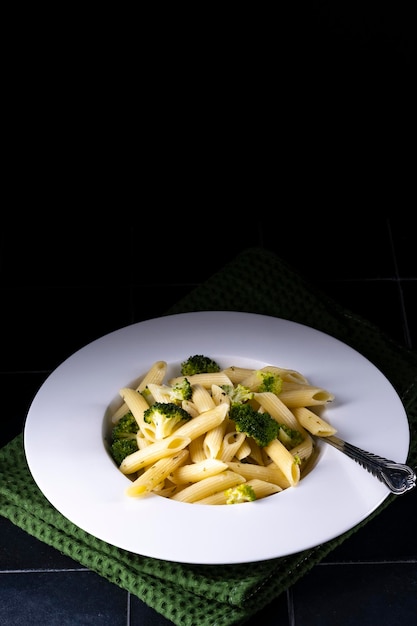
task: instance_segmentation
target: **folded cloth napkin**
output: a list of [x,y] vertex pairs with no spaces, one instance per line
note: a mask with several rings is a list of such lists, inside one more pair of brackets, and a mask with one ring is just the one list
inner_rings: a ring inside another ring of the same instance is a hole
[[[344,541],[392,502],[396,496],[390,496],[366,519],[348,532],[322,545],[284,558],[246,564],[200,566],[169,562],[136,555],[103,542],[80,529],[54,509],[35,485],[26,464],[22,433],[0,450],[0,513],[22,529],[135,595],[178,626],[229,626],[242,624],[295,582],[338,545]],[[202,310],[229,310],[269,315],[294,321],[316,328],[343,341],[364,355],[389,379],[402,401],[409,420],[411,441],[407,462],[414,467],[417,463],[417,353],[399,345],[367,321],[344,309],[310,284],[274,254],[261,248],[252,248],[245,251],[170,309],[165,315]]]

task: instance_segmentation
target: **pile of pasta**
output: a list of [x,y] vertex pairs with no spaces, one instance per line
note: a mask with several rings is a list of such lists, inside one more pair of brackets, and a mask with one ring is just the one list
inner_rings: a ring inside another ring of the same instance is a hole
[[[144,413],[154,401],[167,401],[164,389],[182,380],[184,375],[166,380],[168,364],[164,361],[156,361],[149,369],[136,388],[123,387],[119,392],[124,403],[110,416],[113,425],[130,410],[139,425],[137,436],[138,450],[125,457],[119,467],[120,471],[131,479],[125,493],[132,497],[143,497],[150,493],[186,503],[211,504],[226,504],[225,491],[242,483],[250,483],[258,500],[297,485],[314,450],[314,441],[311,435],[324,436],[333,435],[337,430],[317,413],[313,407],[323,406],[334,400],[334,395],[325,389],[313,385],[298,371],[270,365],[258,370],[232,366],[215,373],[197,374],[187,377],[192,387],[192,398],[181,405],[191,416],[190,420],[179,425],[173,433],[161,440],[156,440],[152,429],[144,420]],[[278,422],[302,433],[302,442],[294,448],[288,450],[277,437],[265,447],[258,446],[254,439],[241,432],[237,432],[234,423],[229,418],[230,403],[222,390],[222,385],[243,385],[254,391],[252,405],[261,412],[266,412]],[[256,391],[256,371],[275,372],[282,378],[282,389],[279,394]]]

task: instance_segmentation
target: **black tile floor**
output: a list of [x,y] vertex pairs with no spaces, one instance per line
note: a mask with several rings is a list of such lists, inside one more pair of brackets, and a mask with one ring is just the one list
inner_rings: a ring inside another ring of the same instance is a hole
[[[2,234],[0,284],[3,305],[0,310],[1,351],[0,356],[0,381],[2,392],[1,446],[21,432],[28,408],[39,387],[53,369],[79,348],[102,335],[129,324],[159,315],[246,248],[257,244],[274,251],[313,284],[347,308],[374,323],[403,346],[417,351],[417,256],[414,231],[400,214],[375,217],[358,227],[356,220],[330,225],[324,217],[284,218],[279,230],[265,228],[261,220],[253,219],[251,229],[234,227],[234,238],[216,246],[213,260],[211,237],[197,239],[205,259],[211,257],[210,264],[188,265],[185,273],[172,262],[178,252],[178,241],[160,233],[159,268],[148,275],[144,269],[150,260],[138,241],[136,224],[124,222],[116,237],[114,224],[101,224],[100,232],[77,221],[67,224],[64,235],[58,224],[42,223],[40,216],[19,230],[19,259],[16,263],[15,243]],[[248,622],[248,626],[393,626],[417,623],[417,536],[413,522],[417,509],[417,490],[402,496],[329,555],[275,601]],[[0,521],[0,626],[55,625],[167,626],[170,622],[133,596],[32,537],[1,516]]]

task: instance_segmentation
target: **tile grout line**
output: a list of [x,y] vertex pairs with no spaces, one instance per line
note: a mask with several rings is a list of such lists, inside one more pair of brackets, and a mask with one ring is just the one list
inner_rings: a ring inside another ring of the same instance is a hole
[[7,569],[0,569],[0,574],[22,574],[45,573],[58,573],[81,572],[94,572],[88,568],[29,568],[27,569],[15,569],[11,570]]

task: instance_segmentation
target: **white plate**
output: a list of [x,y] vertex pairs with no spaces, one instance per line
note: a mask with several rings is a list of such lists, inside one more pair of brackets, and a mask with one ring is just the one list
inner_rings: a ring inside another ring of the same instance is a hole
[[137,499],[124,495],[129,479],[118,470],[105,449],[103,434],[105,419],[121,388],[134,381],[157,360],[165,360],[173,369],[192,354],[205,354],[215,359],[223,367],[238,365],[257,368],[269,364],[298,370],[313,383],[335,393],[335,399],[322,415],[337,428],[340,437],[381,456],[400,462],[406,462],[409,444],[408,420],[403,405],[391,384],[375,366],[353,349],[326,334],[291,321],[253,314],[217,311],[179,314],[146,321],[123,328],[94,341],[68,358],[48,378],[38,392],[29,410],[24,431],[24,444],[29,468],[38,486],[53,506],[76,525],[102,540],[131,552],[164,560],[200,564],[229,564],[264,560],[289,555],[333,539],[362,521],[385,500],[390,493],[383,484],[353,461],[331,447],[321,443],[316,466],[295,487],[253,503],[221,506],[180,503],[154,495]]

